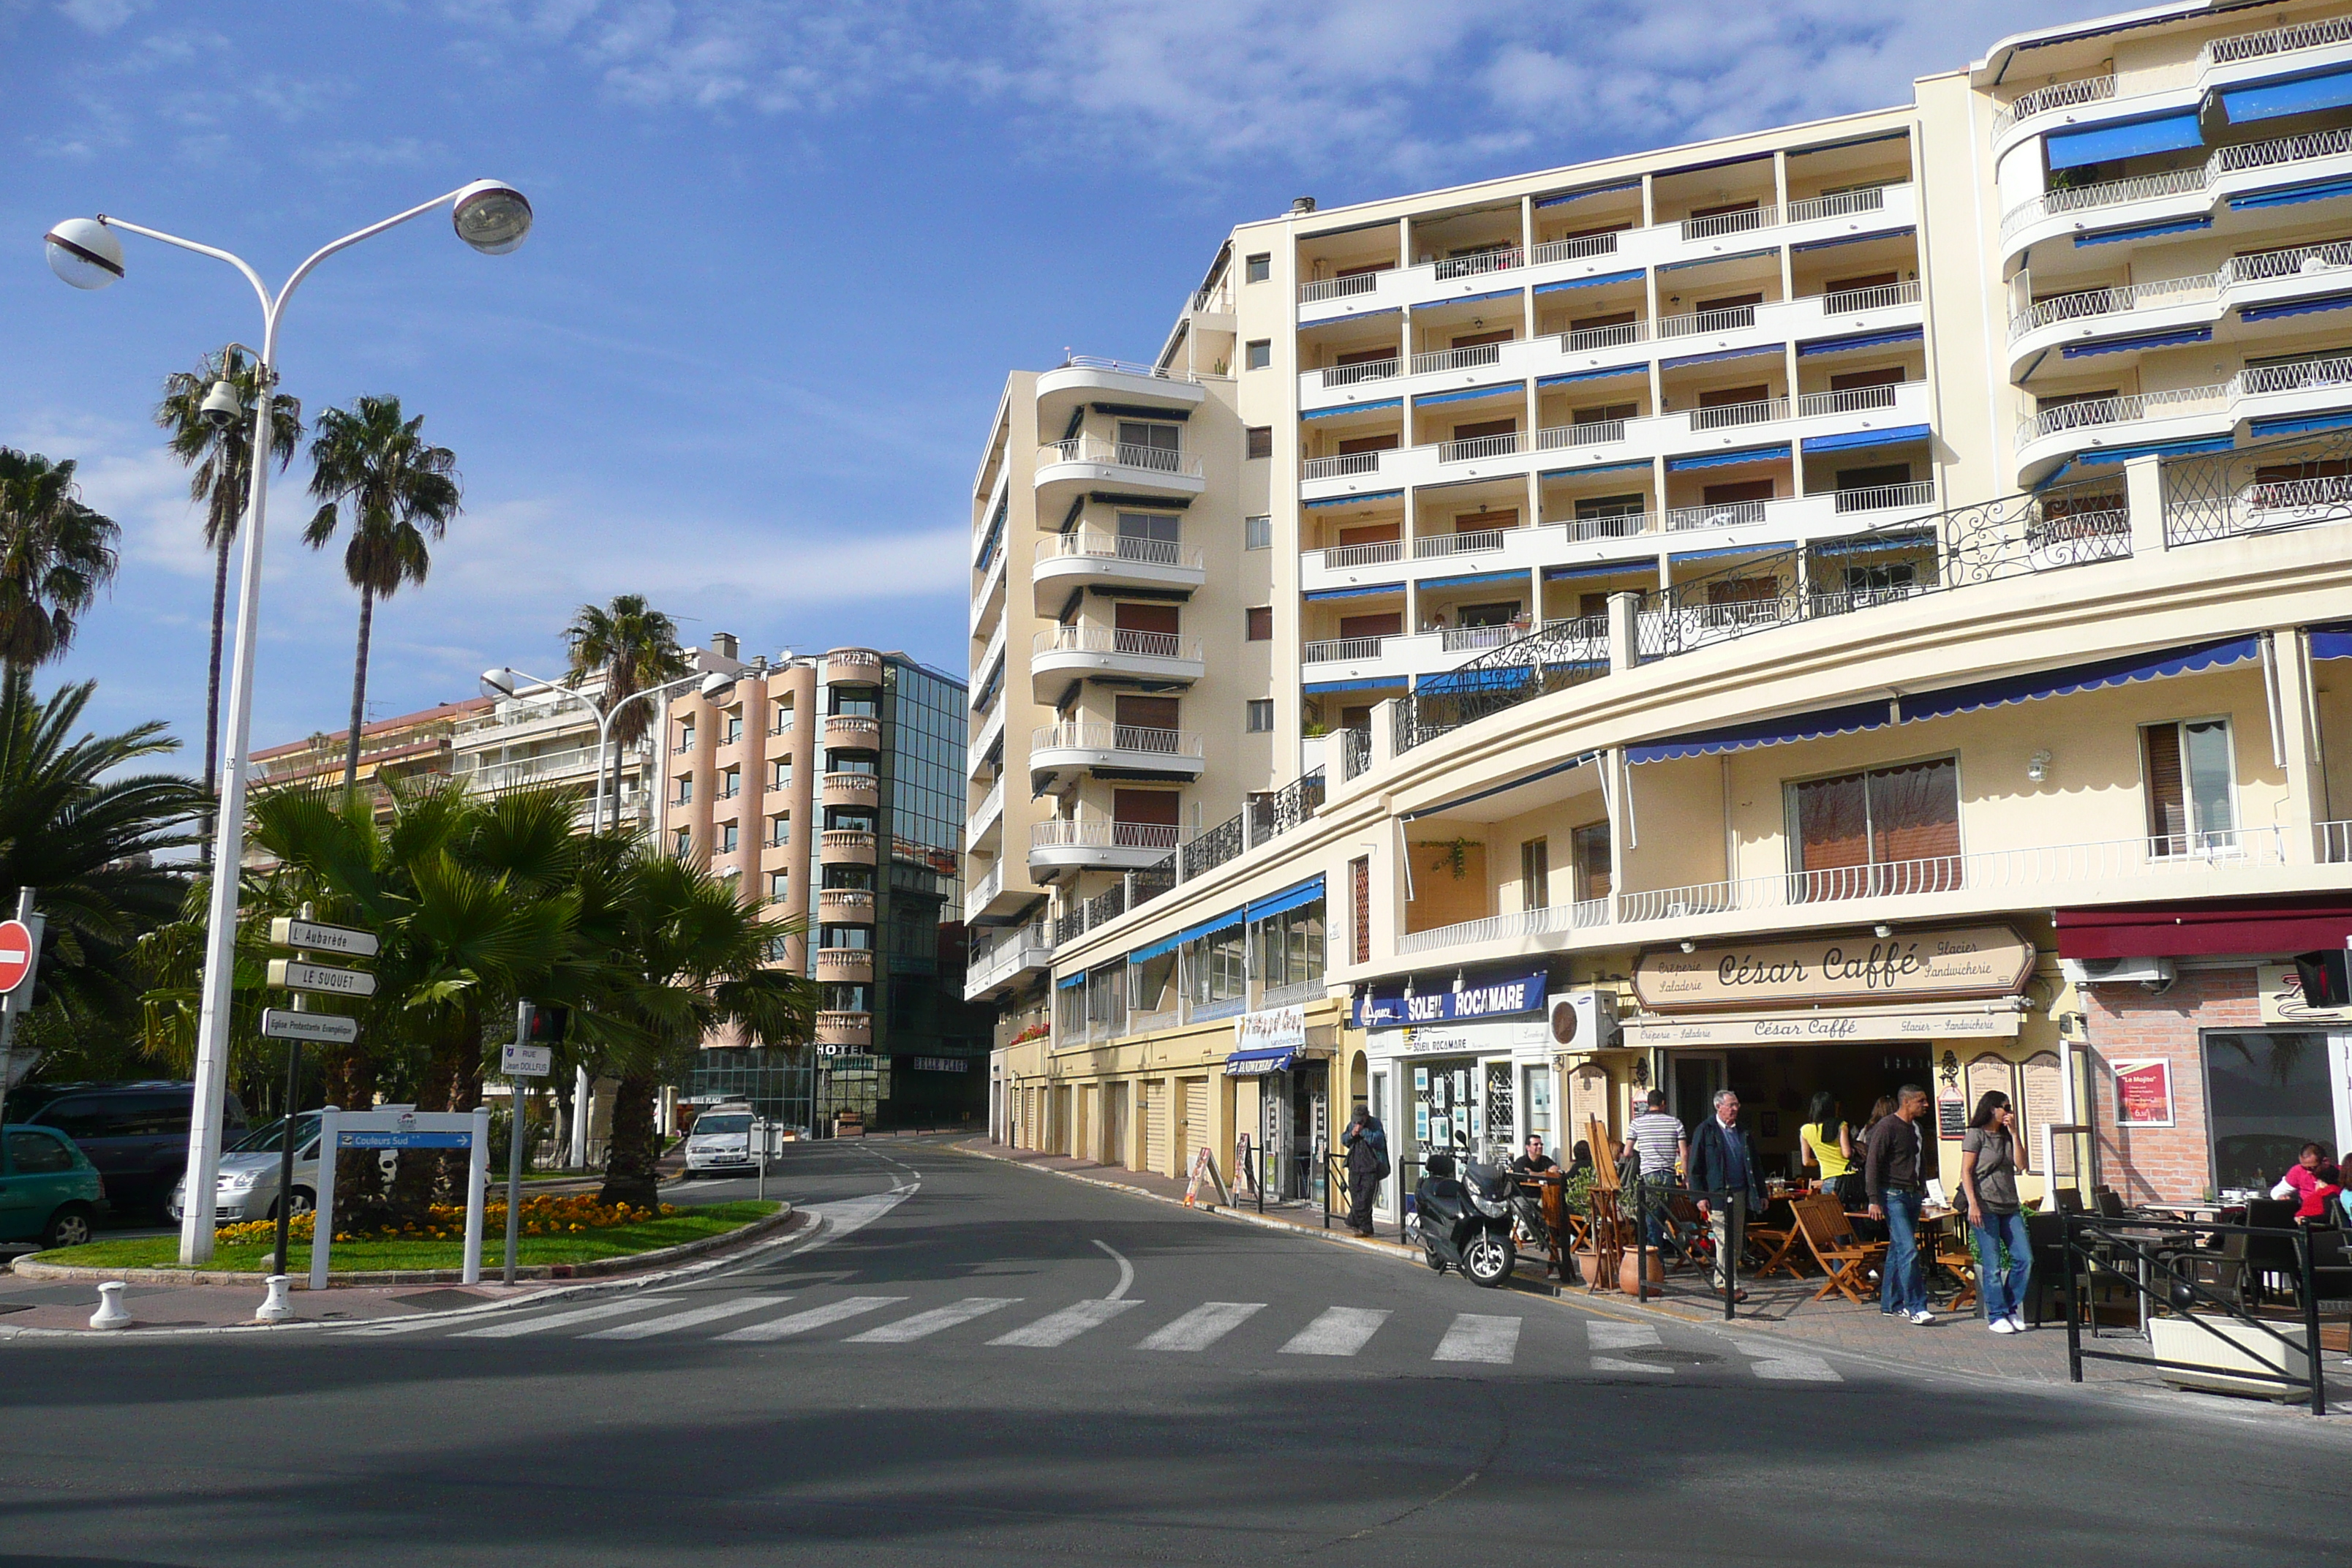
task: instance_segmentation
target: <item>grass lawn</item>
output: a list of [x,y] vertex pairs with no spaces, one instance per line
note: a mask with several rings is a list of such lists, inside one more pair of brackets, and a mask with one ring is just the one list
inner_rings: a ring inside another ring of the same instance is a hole
[[[692,1207],[677,1215],[628,1226],[563,1235],[519,1237],[519,1265],[574,1264],[651,1251],[734,1231],[778,1210],[778,1203],[744,1201]],[[417,1240],[337,1242],[330,1257],[333,1273],[376,1270],[454,1269],[463,1267],[462,1241]],[[177,1268],[177,1237],[100,1241],[37,1254],[41,1261],[67,1267],[126,1268]],[[205,1269],[221,1271],[267,1270],[273,1259],[273,1241],[220,1245]],[[482,1247],[486,1268],[495,1268],[503,1255],[503,1230],[486,1222]],[[309,1270],[310,1248],[307,1242],[294,1242],[289,1247],[289,1272],[301,1275]]]

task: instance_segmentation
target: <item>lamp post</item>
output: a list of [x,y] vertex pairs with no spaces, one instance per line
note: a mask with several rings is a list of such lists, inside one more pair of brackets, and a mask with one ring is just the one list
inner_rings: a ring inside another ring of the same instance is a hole
[[[592,822],[599,831],[608,831],[617,826],[618,797],[615,791],[608,809],[605,784],[609,765],[608,753],[612,727],[621,710],[633,700],[656,699],[693,681],[692,677],[635,692],[604,708],[577,691],[505,666],[483,672],[479,685],[486,697],[517,700],[526,686],[537,686],[556,699],[577,702],[589,710],[598,729],[597,768]],[[737,676],[714,672],[701,679],[699,692],[706,698],[715,698],[736,683]]]
[[[251,471],[243,533],[237,624],[225,749],[219,781],[180,1256],[184,1267],[211,1258],[227,1061],[254,671],[278,338],[285,309],[300,282],[327,257],[429,212],[448,206],[457,237],[482,254],[505,255],[523,243],[533,216],[526,198],[499,181],[478,180],[330,243],[301,262],[274,297],[253,267],[233,253],[107,216],[62,221],[45,235],[48,262],[60,279],[80,289],[100,289],[124,276],[123,250],[113,231],[123,230],[226,262],[251,284],[263,309],[264,332],[257,372]],[[234,388],[224,379],[215,383],[203,404],[204,416],[218,425],[233,421],[240,412]]]

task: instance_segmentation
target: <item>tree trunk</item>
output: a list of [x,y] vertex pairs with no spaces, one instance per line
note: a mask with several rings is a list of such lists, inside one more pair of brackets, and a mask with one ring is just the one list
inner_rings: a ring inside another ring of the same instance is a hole
[[[226,601],[232,531],[223,528],[218,534],[211,624],[205,750],[204,786],[208,796],[216,798],[218,790],[219,703],[225,626]],[[203,824],[205,837],[210,838],[215,824],[209,810]]]
[[599,1194],[599,1202],[652,1208],[659,1204],[657,1164],[660,1150],[659,1136],[654,1124],[653,1103],[660,1087],[651,1071],[632,1071],[622,1076],[614,1099],[604,1183]]
[[[335,1229],[343,1234],[365,1234],[384,1228],[390,1218],[379,1158],[371,1151],[348,1151],[337,1160],[334,1201]],[[320,1063],[325,1102],[345,1110],[372,1109],[376,1094],[376,1063],[356,1047],[345,1047],[330,1052]]]
[[362,586],[352,699],[347,744],[343,785],[347,801],[355,791],[362,737],[366,681],[372,630],[373,594],[372,589]]

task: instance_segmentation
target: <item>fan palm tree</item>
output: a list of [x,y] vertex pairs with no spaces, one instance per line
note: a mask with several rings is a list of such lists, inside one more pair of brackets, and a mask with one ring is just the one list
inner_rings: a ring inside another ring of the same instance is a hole
[[[603,703],[606,712],[635,694],[687,676],[692,668],[677,641],[676,623],[667,615],[650,607],[643,595],[626,594],[614,596],[606,606],[582,605],[564,634],[569,652],[570,684],[576,686],[589,675],[601,673],[604,679]],[[613,754],[606,799],[618,802],[622,752],[641,740],[651,721],[650,703],[638,703],[623,711],[612,726]]]
[[[205,357],[194,372],[175,372],[165,378],[163,395],[154,412],[155,424],[170,432],[168,450],[184,465],[191,466],[190,499],[205,507],[204,539],[215,556],[208,658],[204,779],[208,788],[216,785],[219,701],[227,575],[231,545],[237,533],[251,486],[252,419],[238,418],[218,426],[201,416],[201,406],[215,382],[225,379],[235,388],[244,407],[252,408],[260,394],[258,366],[234,345]],[[270,452],[282,472],[290,464],[302,437],[300,402],[288,394],[272,394]]]
[[38,454],[0,447],[0,662],[25,670],[60,656],[70,647],[81,615],[114,576],[120,526],[80,501],[73,460],[54,461]]
[[311,494],[324,501],[303,533],[307,545],[323,549],[347,517],[350,525],[343,563],[347,578],[361,593],[361,607],[343,789],[355,791],[374,603],[409,583],[423,584],[430,569],[430,545],[441,539],[461,506],[454,453],[421,438],[422,416],[405,419],[397,396],[361,396],[351,410],[331,408],[320,416],[313,437]]

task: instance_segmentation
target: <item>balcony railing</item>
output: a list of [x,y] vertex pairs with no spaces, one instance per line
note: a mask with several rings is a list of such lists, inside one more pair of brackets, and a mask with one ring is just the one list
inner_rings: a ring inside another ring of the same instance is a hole
[[1129,752],[1172,758],[1200,758],[1204,755],[1202,736],[1192,731],[1094,721],[1068,721],[1038,727],[1032,734],[1031,752],[1070,750]]
[[2020,445],[2055,434],[2158,417],[2225,410],[2241,398],[2305,390],[2320,390],[2352,385],[2352,355],[2276,365],[2249,366],[2224,383],[2067,403],[2038,411],[2020,424]]
[[2094,319],[2138,310],[2215,300],[2234,286],[2329,272],[2352,268],[2352,242],[2331,242],[2235,257],[2213,273],[2140,282],[2052,297],[2013,315],[2010,324],[2010,339],[2063,321]]
[[1112,441],[1087,433],[1059,442],[1043,444],[1038,450],[1036,459],[1038,466],[1077,461],[1107,463],[1165,475],[1197,478],[1204,473],[1202,458],[1172,448]]
[[1734,211],[1685,218],[1679,225],[1680,238],[1688,241],[1756,230],[1778,223],[1778,208],[1775,204],[1763,203],[1755,206]]
[[1399,540],[1326,547],[1322,552],[1322,562],[1326,570],[1396,562],[1402,559],[1402,546]]
[[1833,491],[1834,511],[1841,515],[1855,512],[1932,505],[1935,487],[1931,481],[1912,481],[1899,484],[1843,489]]
[[1441,632],[1441,647],[1445,652],[1475,651],[1501,647],[1525,635],[1527,627],[1507,623],[1498,625],[1460,626],[1445,628]]
[[2255,33],[2209,41],[2200,53],[2205,61],[2213,65],[2233,64],[2282,53],[2352,41],[2352,16],[2340,16],[2287,25]]
[[1149,631],[1064,625],[1038,632],[1033,641],[1033,657],[1061,652],[1087,652],[1194,662],[1202,660],[1202,645],[1199,637]]
[[1859,289],[1832,291],[1819,296],[1820,309],[1824,315],[1850,314],[1920,303],[1922,299],[1921,284],[1916,280]]
[[2317,844],[2315,847],[2318,860],[2326,864],[2340,864],[2352,863],[2352,820],[2324,821],[2316,825]]
[[1433,279],[1442,281],[1515,268],[1524,264],[1525,253],[1515,244],[1476,250],[1468,254],[1439,259],[1432,264]]
[[2338,129],[2216,149],[2205,163],[2087,186],[2051,191],[2021,205],[2003,216],[2001,233],[2004,240],[2024,226],[2045,218],[2097,210],[2202,191],[2221,175],[2260,168],[2281,166],[2352,152],[2352,129]]
[[1596,517],[1569,519],[1562,523],[1570,541],[1577,542],[1630,537],[1655,530],[1659,521],[1656,514],[1635,512]]
[[1802,394],[1797,399],[1797,417],[1807,418],[1895,407],[1901,387],[1923,384],[1919,383],[1896,384]]
[[1687,410],[1688,427],[1695,432],[1729,428],[1785,419],[1790,416],[1790,400],[1784,396]]
[[1588,929],[1606,923],[1607,900],[1590,900],[1534,909],[1402,934],[1397,939],[1396,949],[1400,955],[1452,947]]
[[1758,305],[1742,305],[1663,316],[1655,321],[1655,334],[1660,340],[1688,336],[1743,330],[1756,327]]
[[1549,427],[1536,431],[1534,446],[1536,450],[1550,450],[1616,443],[1626,439],[1628,419],[1581,420],[1564,426]]
[[1767,504],[1764,500],[1751,500],[1668,509],[1662,515],[1666,531],[1681,531],[1702,528],[1740,526],[1763,521],[1767,514]]
[[1540,243],[1533,247],[1528,253],[1530,264],[1538,266],[1617,253],[1620,235],[1613,231]]
[[1391,378],[1399,374],[1399,359],[1391,358],[1339,366],[1326,367],[1320,371],[1321,385],[1326,388],[1337,388]]
[[1995,110],[1992,137],[1998,142],[2014,125],[2044,113],[2115,98],[2117,89],[2117,79],[2111,73],[2103,76],[2054,83],[2021,93],[2008,107]]
[[1379,450],[1307,458],[1303,463],[1302,479],[1310,480],[1373,473],[1379,470],[1383,454]]
[[1246,847],[1243,816],[1238,815],[1203,832],[1178,850],[1180,874],[1185,880],[1200,876],[1238,856]]
[[1304,304],[1376,292],[1385,268],[1330,279],[1304,282],[1299,288],[1299,302]]
[[1495,365],[1500,363],[1502,343],[1495,342],[1414,354],[1410,362],[1414,375]]
[[1301,650],[1301,663],[1306,664],[1361,661],[1379,658],[1384,639],[1381,637],[1357,637],[1312,640],[1303,643]]
[[1075,819],[1053,818],[1033,824],[1031,837],[1032,848],[1057,848],[1174,849],[1181,833],[1177,826],[1109,821],[1097,818]]
[[1040,540],[1034,556],[1040,566],[1055,560],[1084,559],[1122,562],[1194,571],[1205,568],[1202,547],[1184,545],[1177,542],[1124,535],[1114,536],[1083,530]]
[[1787,205],[1783,222],[1795,225],[1885,209],[1886,186],[1874,186],[1793,201]]
[[1001,859],[989,868],[972,887],[969,906],[975,910],[982,910],[1002,893],[1004,880],[1004,864]]
[[1521,433],[1516,431],[1496,435],[1438,442],[1438,461],[1443,464],[1478,460],[1511,456],[1521,450]]
[[1516,530],[1489,529],[1458,531],[1454,533],[1421,538],[1414,541],[1414,555],[1418,558],[1435,558],[1499,550],[1505,547],[1508,534]]
[[1102,370],[1152,379],[1195,383],[1202,379],[1199,374],[1165,365],[1125,361],[1114,357],[1083,354],[1067,355],[1058,369],[1077,368]]
[[1559,348],[1562,353],[1571,354],[1649,342],[1650,331],[1648,323],[1637,321],[1601,326],[1570,330],[1560,334]]

